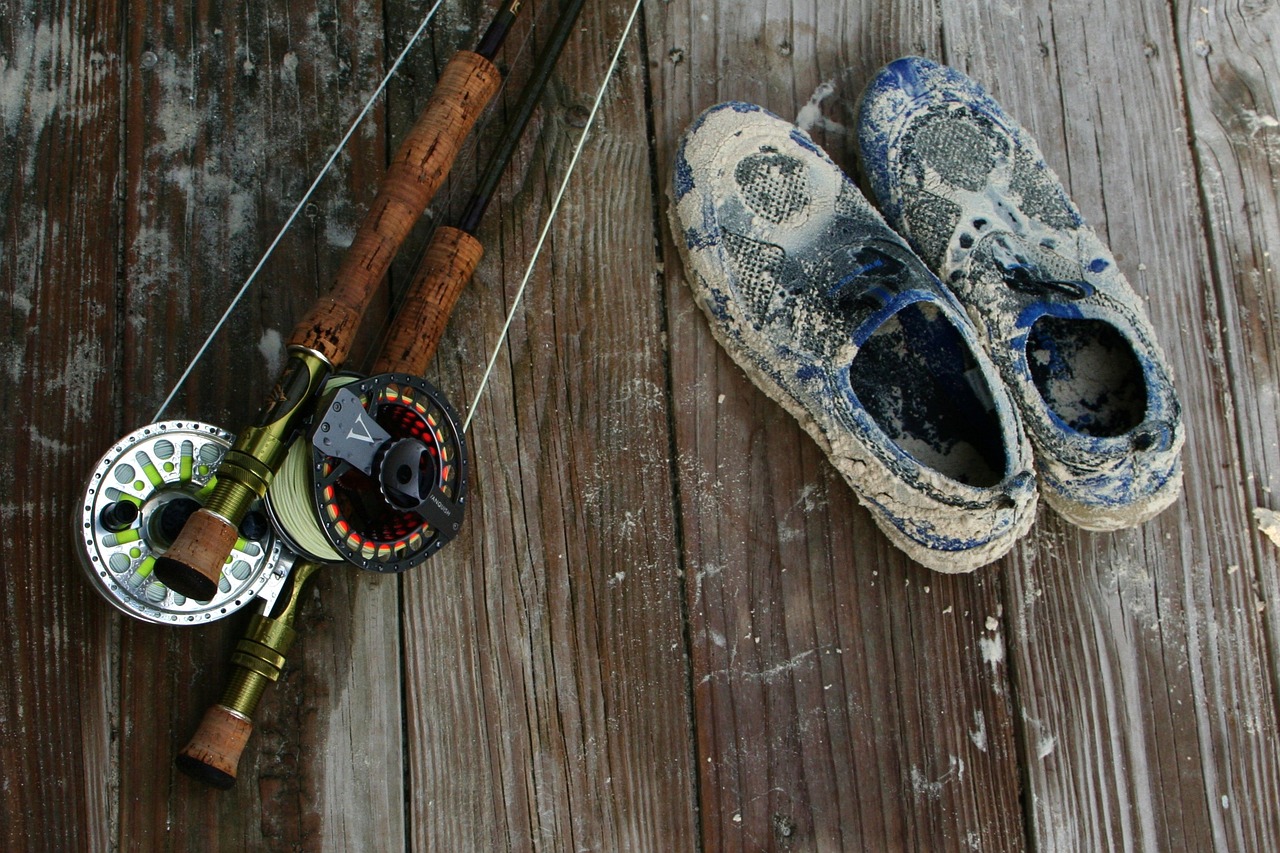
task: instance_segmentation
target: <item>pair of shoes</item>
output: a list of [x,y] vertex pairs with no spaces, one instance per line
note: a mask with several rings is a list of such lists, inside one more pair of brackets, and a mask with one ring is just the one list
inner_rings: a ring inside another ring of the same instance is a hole
[[919,563],[941,572],[967,572],[998,559],[1031,528],[1039,493],[1067,520],[1094,530],[1138,524],[1175,501],[1180,487],[1181,417],[1167,369],[1149,324],[1110,254],[1084,222],[1028,135],[968,77],[925,60],[906,58],[881,70],[863,97],[858,126],[862,163],[887,222],[804,132],[756,106],[730,102],[705,111],[682,138],[676,161],[670,215],[690,285],[718,341],[756,384],[791,413],[814,438],[891,541]]
[[802,131],[756,106],[729,102],[705,112],[685,134],[678,151],[670,215],[690,285],[718,341],[758,387],[795,416],[850,485],[888,539],[921,564],[943,572],[970,571],[1003,555],[1032,524],[1037,499],[1031,450],[1010,397],[960,305],[831,160]]

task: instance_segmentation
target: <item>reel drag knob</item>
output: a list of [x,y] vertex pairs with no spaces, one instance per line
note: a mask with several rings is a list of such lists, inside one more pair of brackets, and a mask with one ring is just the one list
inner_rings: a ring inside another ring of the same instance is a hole
[[416,514],[437,530],[457,530],[460,526],[460,507],[455,507],[437,484],[439,469],[433,449],[418,439],[402,439],[389,445],[383,454],[378,473],[383,498],[392,506]]

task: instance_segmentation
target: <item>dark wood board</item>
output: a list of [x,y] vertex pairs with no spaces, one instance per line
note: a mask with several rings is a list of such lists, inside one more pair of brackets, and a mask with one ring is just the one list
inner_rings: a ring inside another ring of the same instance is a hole
[[[471,425],[472,497],[462,535],[426,567],[399,579],[326,568],[308,592],[291,661],[260,707],[236,789],[215,794],[173,770],[173,757],[224,685],[228,657],[247,616],[187,629],[142,624],[115,613],[84,582],[69,529],[87,472],[117,437],[149,420],[430,3],[108,4],[16,0],[0,14],[0,310],[6,322],[0,469],[22,491],[0,503],[10,537],[0,572],[8,583],[0,636],[13,650],[0,683],[1,839],[8,850],[217,849],[893,850],[1274,849],[1280,844],[1278,545],[1254,510],[1280,511],[1276,272],[1280,138],[1276,9],[1266,3],[729,3],[651,2],[642,8]],[[1153,523],[1112,535],[1082,533],[1043,508],[1032,533],[1005,559],[970,576],[938,576],[890,547],[818,448],[717,346],[684,281],[667,222],[667,188],[678,135],[702,109],[727,98],[754,101],[794,120],[825,81],[834,91],[804,115],[837,164],[855,171],[850,109],[876,67],[904,53],[942,59],[977,77],[1032,133],[1145,302],[1172,364],[1188,425],[1185,496]],[[452,52],[476,40],[493,4],[450,0],[167,413],[238,428],[253,419],[279,364],[279,343],[332,277],[390,155]],[[603,1],[589,4],[480,232],[487,252],[428,375],[466,414],[632,5]],[[559,3],[530,0],[498,62],[509,78],[374,304],[351,363],[365,365],[433,225],[457,214],[509,114]]]

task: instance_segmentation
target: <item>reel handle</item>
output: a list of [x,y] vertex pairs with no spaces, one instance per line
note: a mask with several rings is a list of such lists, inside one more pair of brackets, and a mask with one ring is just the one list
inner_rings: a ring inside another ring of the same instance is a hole
[[424,375],[445,331],[450,315],[463,289],[471,278],[483,254],[483,246],[473,235],[454,227],[444,226],[438,228],[415,274],[392,328],[377,360],[370,371],[372,375],[387,373],[405,373],[414,376]]
[[255,615],[232,656],[233,672],[220,703],[208,708],[195,734],[176,759],[177,767],[188,775],[215,788],[228,789],[234,785],[239,761],[253,728],[252,718],[267,684],[278,679],[285,662],[285,656],[297,636],[293,626],[300,608],[301,590],[308,579],[321,567],[321,563],[303,562],[295,565],[276,617]]
[[216,485],[204,508],[192,515],[168,552],[156,561],[156,578],[177,593],[199,601],[212,599],[239,526],[254,500],[261,499],[285,457],[288,446],[328,374],[345,360],[367,305],[400,246],[449,171],[462,144],[481,113],[498,89],[502,78],[493,62],[477,53],[460,50],[446,66],[423,113],[400,146],[380,186],[379,192],[343,260],[333,289],[315,305],[294,330],[288,343],[289,359],[257,424],[241,432],[219,466]]
[[493,63],[477,53],[462,50],[445,67],[426,108],[396,154],[373,204],[342,261],[333,290],[316,304],[294,329],[288,344],[314,351],[336,366],[345,360],[368,302],[399,247],[449,171],[460,147],[483,110],[500,86],[500,75]]

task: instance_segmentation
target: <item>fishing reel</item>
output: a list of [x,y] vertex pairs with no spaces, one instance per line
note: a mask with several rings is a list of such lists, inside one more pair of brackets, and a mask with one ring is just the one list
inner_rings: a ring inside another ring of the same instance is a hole
[[465,500],[467,451],[455,411],[431,384],[406,374],[383,374],[365,379],[347,376],[333,379],[319,405],[308,438],[295,441],[265,500],[251,502],[209,601],[198,601],[174,591],[154,577],[154,566],[215,488],[218,467],[235,439],[229,431],[197,421],[165,421],[144,426],[126,435],[101,458],[89,478],[76,522],[81,563],[92,586],[118,610],[137,619],[158,624],[201,624],[224,618],[261,599],[261,605],[232,656],[233,671],[221,701],[208,709],[197,731],[176,759],[183,771],[219,789],[234,785],[238,762],[252,730],[252,717],[266,686],[279,678],[293,640],[303,586],[322,564],[345,561],[378,572],[401,572],[418,565],[458,534]]
[[199,601],[174,592],[154,577],[153,566],[213,489],[219,464],[235,438],[227,430],[199,421],[165,421],[144,426],[123,437],[99,461],[90,476],[76,521],[80,560],[92,587],[118,610],[140,620],[160,624],[201,624],[229,616],[261,598],[268,611],[300,557],[323,563],[348,562],[367,570],[394,574],[418,566],[456,536],[465,506],[468,454],[457,414],[440,392],[424,380],[405,374],[383,374],[367,378],[340,376],[330,381],[307,436],[295,441],[265,500],[254,503],[246,516],[211,600]]
[[466,497],[468,452],[456,412],[436,388],[421,378],[401,373],[387,373],[365,378],[338,376],[327,385],[305,439],[295,442],[269,490],[267,507],[277,527],[299,553],[317,561],[345,561],[372,572],[397,573],[416,567],[455,537],[461,526]]
[[123,437],[98,461],[89,478],[75,523],[81,564],[94,588],[118,610],[140,620],[160,624],[201,624],[228,616],[258,599],[274,602],[296,557],[274,532],[262,507],[256,503],[239,527],[239,535],[225,563],[214,596],[200,602],[172,591],[153,576],[155,561],[171,545],[188,517],[202,506],[215,481],[216,470],[234,437],[227,431],[203,422],[174,420],[145,425]]

